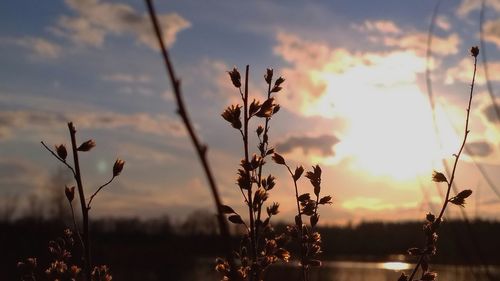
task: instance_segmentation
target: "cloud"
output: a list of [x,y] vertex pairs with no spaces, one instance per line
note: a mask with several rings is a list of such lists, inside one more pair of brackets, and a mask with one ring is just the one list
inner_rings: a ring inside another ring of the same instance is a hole
[[[97,0],[65,0],[66,5],[72,9],[76,14],[75,16],[61,16],[58,21],[56,26],[50,28],[54,34],[63,36],[69,38],[78,45],[97,47],[101,47],[108,35],[117,35],[128,34],[134,36],[138,42],[154,49],[158,48],[156,43],[149,18],[145,13],[141,13],[137,11],[132,7],[128,5],[119,3],[113,3]],[[177,33],[186,28],[190,27],[191,23],[181,16],[175,13],[168,14],[159,14],[158,19],[163,29],[163,35],[167,45],[170,46],[175,42]]]
[[359,31],[365,32],[370,31],[374,31],[386,34],[399,34],[401,31],[399,27],[392,21],[384,20],[371,21],[367,20],[361,25],[353,25],[354,28]]
[[332,135],[321,135],[316,137],[304,136],[294,136],[290,137],[283,142],[277,144],[276,149],[281,153],[287,153],[291,152],[296,149],[302,149],[305,154],[308,154],[310,150],[318,151],[323,156],[334,156],[333,146],[340,141],[338,138]]
[[[471,81],[473,70],[473,58],[469,57],[461,60],[456,66],[448,68],[445,75],[445,84],[452,84],[456,82],[470,83]],[[500,61],[489,61],[488,63],[489,79],[492,81],[500,81],[500,76],[490,74],[500,73]],[[475,83],[479,85],[485,85],[486,81],[482,66],[477,68]]]
[[493,152],[493,148],[492,145],[485,141],[478,141],[467,144],[468,154],[471,156],[475,156],[484,157],[488,156]]
[[19,157],[13,158],[5,158],[5,157],[0,160],[0,186],[5,188],[5,190],[0,190],[0,192],[10,192],[15,194],[32,190],[41,182],[45,182],[45,175],[40,167],[37,166],[31,162]]
[[103,113],[82,112],[78,113],[56,113],[44,111],[2,111],[0,114],[0,140],[12,137],[18,130],[39,129],[45,129],[61,125],[71,120],[80,128],[99,129],[110,129],[127,128],[136,132],[164,136],[181,136],[185,135],[182,125],[177,120],[162,114],[152,115],[145,113],[128,114],[112,113],[107,112]]
[[[427,33],[421,32],[412,33],[393,37],[385,37],[383,40],[384,45],[391,47],[396,47],[404,49],[412,50],[420,54],[425,54],[427,49]],[[460,38],[455,32],[446,37],[433,36],[432,43],[432,53],[439,55],[449,55],[458,53],[458,47],[460,43]]]
[[487,41],[494,43],[497,47],[498,48],[500,48],[500,20],[496,19],[498,20],[494,20],[485,22],[483,27],[484,29],[484,40]]
[[[495,105],[491,104],[490,104],[483,109],[483,112],[487,119],[489,121],[492,123],[500,123],[500,120],[498,120],[496,113]],[[500,108],[500,102],[497,102],[496,105],[497,108]]]
[[435,23],[437,27],[445,31],[446,31],[450,30],[451,26],[451,25],[448,18],[446,16],[442,15],[436,17],[436,21]]
[[126,73],[115,73],[111,74],[105,75],[102,78],[103,81],[119,82],[128,83],[147,83],[151,81],[151,77],[147,75],[142,75],[144,74],[137,75]]
[[[464,17],[468,15],[471,12],[475,10],[479,10],[481,7],[481,1],[477,0],[463,0],[459,7],[457,8],[456,12],[458,16]],[[497,11],[500,11],[500,2],[496,0],[490,0],[485,2],[486,6],[492,8]]]
[[54,59],[59,57],[62,52],[62,48],[57,44],[46,39],[39,37],[23,37],[21,38],[4,38],[0,39],[0,43],[13,45],[25,48],[31,51],[33,55],[40,58],[49,59]]
[[[360,106],[359,100],[377,98],[373,93],[405,92],[407,87],[415,87],[417,75],[425,70],[425,58],[411,51],[375,52],[352,52],[343,48],[334,48],[325,43],[309,41],[288,33],[278,33],[277,38],[278,42],[273,51],[291,65],[283,69],[282,74],[286,78],[285,89],[278,98],[281,105],[295,113],[307,116],[316,116],[331,117],[341,113],[351,113]],[[406,67],[395,67],[395,65],[403,65]]]

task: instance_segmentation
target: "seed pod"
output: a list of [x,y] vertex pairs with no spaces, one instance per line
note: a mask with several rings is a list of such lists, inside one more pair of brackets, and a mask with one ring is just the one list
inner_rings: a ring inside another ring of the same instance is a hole
[[70,188],[66,186],[65,189],[65,193],[66,197],[70,203],[73,201],[75,192],[75,186],[70,187]]
[[81,144],[77,149],[78,151],[82,151],[84,152],[89,151],[96,146],[96,144],[94,140],[91,139]]
[[115,177],[119,175],[123,169],[125,162],[124,160],[118,159],[117,159],[114,164],[113,169],[113,177]]
[[62,144],[55,146],[57,154],[62,160],[66,160],[67,155],[67,151],[64,145]]

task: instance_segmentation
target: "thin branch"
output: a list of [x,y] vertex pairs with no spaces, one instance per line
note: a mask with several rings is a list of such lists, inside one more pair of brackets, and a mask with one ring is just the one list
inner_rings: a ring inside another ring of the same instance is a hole
[[110,180],[104,184],[99,187],[91,196],[88,203],[87,204],[87,209],[89,209],[89,211],[91,207],[91,203],[93,199],[102,189],[108,185],[114,180],[115,176],[112,176]]
[[51,149],[42,141],[41,140],[41,144],[57,159],[69,168],[73,174],[74,177],[76,177],[76,174],[74,168],[70,165],[63,159],[61,158]]
[[82,237],[81,237],[79,229],[76,222],[76,219],[73,206],[71,200],[69,203],[71,211],[74,228],[74,233],[75,231],[78,237],[83,251],[85,251],[85,246]]
[[[466,143],[467,137],[470,132],[469,127],[470,110],[475,82],[476,73],[477,67],[477,56],[474,56],[474,68],[470,90],[468,105],[466,111],[467,112],[466,117],[464,132],[464,137],[458,153],[454,154],[455,159],[454,164],[452,170],[450,179],[446,181],[447,183],[447,190],[443,205],[438,216],[433,223],[432,227],[435,229],[438,227],[441,221],[449,202],[450,197],[450,193],[452,189],[454,181],[457,165],[458,167],[458,162]],[[419,260],[410,276],[409,281],[413,281],[414,276],[418,270],[422,263],[424,258],[425,253],[420,255]]]
[[210,167],[206,158],[206,146],[201,144],[195,132],[189,117],[182,98],[180,83],[180,80],[176,78],[175,72],[162,36],[161,28],[157,18],[155,9],[152,0],[145,0],[152,23],[156,37],[157,38],[169,79],[172,85],[174,95],[178,108],[178,112],[183,122],[205,172],[216,207],[219,226],[222,238],[228,243],[223,243],[226,247],[226,254],[230,267],[230,272],[231,280],[236,280],[237,278],[236,267],[233,255],[231,251],[230,243],[231,239],[227,222],[221,208],[222,202]]
[[88,211],[85,200],[83,185],[80,170],[79,164],[78,153],[76,142],[76,129],[73,123],[69,121],[68,128],[70,133],[72,149],[75,168],[75,179],[77,183],[82,214],[83,222],[83,239],[85,247],[84,250],[84,266],[85,278],[89,281],[91,280],[91,270],[92,266],[91,257],[91,250],[89,228],[89,220]]

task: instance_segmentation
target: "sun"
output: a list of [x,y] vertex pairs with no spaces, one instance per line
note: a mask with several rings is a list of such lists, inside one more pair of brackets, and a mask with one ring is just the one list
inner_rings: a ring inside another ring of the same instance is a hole
[[[422,92],[417,83],[417,74],[422,73],[424,65],[421,58],[410,52],[401,52],[375,60],[370,63],[353,66],[342,73],[326,72],[321,73],[315,78],[325,82],[327,86],[323,95],[314,103],[309,105],[309,109],[324,116],[342,118],[347,124],[347,128],[340,137],[341,141],[335,147],[336,155],[331,159],[324,160],[333,162],[348,158],[354,169],[365,171],[374,176],[388,176],[401,180],[414,179],[420,176],[428,176],[443,158],[452,154],[458,140],[450,125],[442,121],[437,125],[441,128],[438,140],[434,127],[431,108],[426,94]],[[437,120],[447,120],[441,108],[437,108]],[[448,149],[440,147],[440,139],[447,144]]]

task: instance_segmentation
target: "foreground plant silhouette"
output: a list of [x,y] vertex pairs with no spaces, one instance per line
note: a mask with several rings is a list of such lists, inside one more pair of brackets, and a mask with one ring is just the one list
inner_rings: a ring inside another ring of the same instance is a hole
[[[308,270],[310,266],[318,266],[322,264],[316,257],[321,251],[321,239],[319,233],[313,231],[319,219],[318,210],[319,205],[331,203],[331,196],[326,196],[320,199],[321,171],[320,167],[316,166],[306,174],[314,188],[315,199],[311,199],[310,194],[306,193],[299,195],[297,184],[305,169],[301,166],[297,167],[293,173],[282,156],[277,153],[269,144],[269,124],[273,116],[279,112],[280,106],[276,104],[273,95],[281,91],[285,78],[279,77],[273,82],[273,69],[267,69],[264,79],[267,84],[267,96],[264,102],[254,99],[250,102],[248,86],[249,74],[249,66],[246,65],[244,86],[239,71],[235,68],[228,73],[234,87],[238,89],[243,105],[235,104],[228,106],[221,115],[235,129],[239,131],[243,142],[244,157],[241,161],[238,171],[237,184],[243,197],[245,206],[248,210],[248,223],[229,206],[224,206],[225,213],[229,215],[228,219],[235,224],[245,225],[246,233],[243,237],[237,256],[239,260],[238,279],[261,280],[264,272],[268,266],[280,260],[288,262],[290,258],[290,252],[285,248],[291,239],[298,244],[300,263],[302,270],[301,280],[308,280]],[[270,174],[264,177],[263,168],[269,155],[277,164],[286,166],[294,182],[297,213],[294,220],[295,224],[287,227],[286,233],[280,234],[276,233],[271,224],[271,217],[279,213],[279,203],[275,202],[266,207],[267,217],[263,219],[262,210],[270,195],[270,191],[275,187],[275,177]],[[249,125],[250,119],[264,120],[256,127],[255,132],[258,142],[258,152],[250,157],[249,144]],[[226,281],[229,277],[230,269],[226,261],[219,259],[216,269],[222,274]],[[302,215],[310,216],[310,228],[302,222]]]
[[457,153],[453,155],[455,159],[452,171],[449,180],[443,173],[434,171],[432,178],[434,182],[447,184],[447,190],[442,207],[437,217],[433,213],[428,213],[423,228],[426,238],[426,244],[421,248],[410,248],[407,252],[411,255],[419,257],[417,263],[410,276],[403,273],[397,281],[413,281],[418,270],[421,269],[421,275],[420,280],[425,281],[432,281],[437,279],[437,273],[430,271],[429,267],[430,257],[434,256],[437,251],[436,247],[438,239],[438,230],[443,221],[443,217],[449,203],[462,207],[464,207],[465,201],[472,193],[472,190],[467,189],[462,191],[450,198],[450,194],[454,183],[455,174],[459,159],[465,146],[467,138],[470,132],[469,127],[469,118],[476,74],[477,58],[480,49],[476,46],[471,48],[470,53],[474,60],[474,67],[467,109],[466,110],[466,116],[463,141]]
[[[71,149],[73,157],[73,166],[67,162],[68,153],[65,145],[61,144],[55,146],[55,150],[51,149],[42,141],[42,145],[58,160],[66,166],[71,172],[76,182],[79,198],[82,217],[82,233],[80,234],[72,203],[75,196],[75,186],[69,187],[66,186],[64,191],[71,209],[74,227],[74,232],[78,238],[83,254],[82,260],[83,264],[84,280],[91,281],[107,281],[111,280],[111,276],[108,272],[107,266],[99,266],[93,267],[91,259],[91,249],[89,223],[89,213],[92,201],[101,190],[107,186],[122,172],[125,163],[122,159],[117,159],[113,166],[111,178],[104,184],[98,187],[88,200],[85,197],[85,193],[80,168],[78,152],[87,152],[94,148],[96,144],[94,140],[88,140],[77,146],[76,135],[76,129],[73,123],[69,121],[68,126],[71,142]],[[79,267],[75,265],[71,266],[66,265],[71,254],[67,247],[73,245],[73,233],[66,229],[64,237],[54,240],[49,243],[49,251],[55,255],[54,261],[45,272],[50,280],[76,280],[79,275],[80,271]],[[18,267],[21,272],[21,280],[36,280],[33,271],[37,264],[36,258],[29,258],[22,262],[18,263]]]

